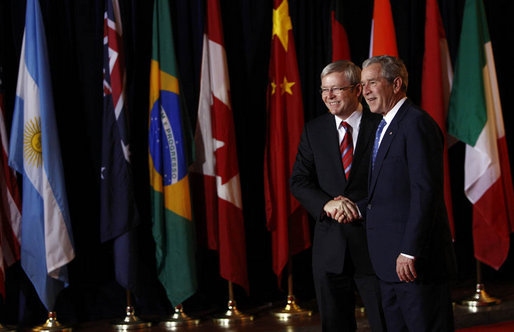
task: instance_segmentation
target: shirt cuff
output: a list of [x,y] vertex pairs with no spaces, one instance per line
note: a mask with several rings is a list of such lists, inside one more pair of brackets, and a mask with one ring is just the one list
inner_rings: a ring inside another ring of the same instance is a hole
[[415,259],[415,257],[413,256],[402,253],[401,254],[401,255],[410,259]]

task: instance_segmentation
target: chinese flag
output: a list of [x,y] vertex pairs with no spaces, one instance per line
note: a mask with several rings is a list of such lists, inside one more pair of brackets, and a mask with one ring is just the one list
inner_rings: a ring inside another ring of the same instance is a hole
[[310,238],[307,213],[293,197],[289,189],[289,181],[304,122],[300,82],[293,36],[292,25],[287,0],[274,0],[272,40],[269,74],[266,142],[265,153],[264,176],[267,226],[272,235],[272,259],[273,269],[280,283],[282,271],[291,256],[309,247],[311,243]]

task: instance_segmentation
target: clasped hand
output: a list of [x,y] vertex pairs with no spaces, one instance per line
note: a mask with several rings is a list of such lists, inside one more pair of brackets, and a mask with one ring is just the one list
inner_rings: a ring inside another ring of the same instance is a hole
[[328,217],[336,220],[340,223],[349,223],[355,220],[360,218],[359,211],[355,203],[349,199],[342,196],[338,196],[326,203],[324,207],[324,211]]

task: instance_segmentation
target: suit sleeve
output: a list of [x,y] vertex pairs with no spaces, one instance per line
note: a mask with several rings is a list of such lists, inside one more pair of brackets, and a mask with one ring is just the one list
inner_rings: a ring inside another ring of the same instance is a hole
[[293,166],[292,175],[290,179],[290,187],[292,193],[302,206],[304,206],[311,215],[318,221],[321,219],[324,214],[323,208],[326,203],[333,198],[326,193],[320,188],[316,172],[316,163],[313,149],[310,141],[307,127],[305,127],[301,137],[295,162]]
[[438,125],[427,116],[418,117],[416,122],[407,130],[406,145],[406,152],[410,184],[410,192],[409,213],[401,252],[417,257],[429,255],[426,251],[430,244],[436,225],[436,216],[443,191],[443,163],[442,159],[443,153],[443,137]]

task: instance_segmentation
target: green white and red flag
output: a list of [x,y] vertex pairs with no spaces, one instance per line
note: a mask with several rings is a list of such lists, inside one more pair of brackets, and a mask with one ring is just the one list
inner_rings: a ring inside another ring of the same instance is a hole
[[473,230],[474,250],[476,259],[496,269],[500,268],[506,259],[509,251],[509,235],[514,229],[514,196],[508,152],[492,47],[482,0],[467,0],[465,4],[458,57],[456,62],[455,75],[450,101],[448,121],[448,133],[466,144],[464,189],[467,197],[473,205]]

